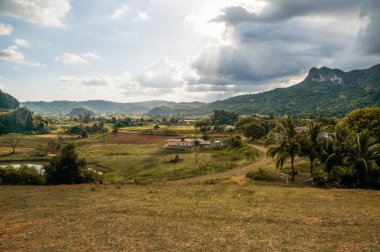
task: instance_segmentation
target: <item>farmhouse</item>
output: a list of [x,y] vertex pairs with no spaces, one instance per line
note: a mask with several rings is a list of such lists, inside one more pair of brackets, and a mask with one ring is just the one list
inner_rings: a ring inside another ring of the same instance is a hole
[[183,138],[179,139],[169,139],[165,141],[165,145],[162,147],[167,148],[190,148],[196,146],[205,147],[210,145],[212,143],[209,141],[205,141],[201,139]]

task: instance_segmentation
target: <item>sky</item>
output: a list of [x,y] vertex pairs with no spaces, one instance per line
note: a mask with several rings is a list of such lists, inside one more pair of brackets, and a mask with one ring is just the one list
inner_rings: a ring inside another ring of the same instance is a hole
[[248,93],[254,93],[297,84],[305,78],[310,68],[325,66],[344,70],[361,69],[380,63],[380,0],[216,0],[106,0],[0,0],[0,88],[22,101],[83,100],[107,100],[119,102],[130,102],[152,100],[164,100],[180,102],[199,101],[208,102]]

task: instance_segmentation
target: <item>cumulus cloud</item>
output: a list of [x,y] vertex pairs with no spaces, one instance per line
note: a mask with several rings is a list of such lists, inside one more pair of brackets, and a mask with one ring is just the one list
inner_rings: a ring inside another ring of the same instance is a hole
[[163,57],[157,61],[151,64],[144,68],[142,72],[137,76],[137,80],[140,85],[144,87],[157,88],[169,88],[178,87],[189,81],[192,81],[198,77],[188,67],[173,60],[168,58]]
[[12,45],[5,49],[0,52],[0,59],[2,59],[8,61],[18,62],[22,62],[26,59],[25,58],[22,52],[20,52],[18,46],[14,45]]
[[54,58],[56,59],[53,59],[57,62],[58,62],[66,64],[73,64],[84,63],[88,61],[85,59],[98,59],[100,58],[100,54],[99,53],[95,51],[96,52],[89,52],[79,55],[71,53],[65,53]]
[[13,26],[9,25],[10,24],[0,23],[0,36],[3,36],[11,34],[13,30]]
[[3,60],[20,64],[27,65],[25,66],[38,67],[45,66],[45,65],[38,62],[30,62],[26,60],[24,54],[19,50],[19,46],[15,45],[12,45],[5,49],[1,51],[0,52],[0,59]]
[[129,9],[130,8],[126,5],[123,5],[121,6],[115,10],[113,14],[111,16],[112,19],[118,19],[124,15]]
[[135,21],[138,21],[145,22],[150,20],[150,17],[146,12],[142,11],[138,11],[137,14],[137,18],[136,16]]
[[70,9],[70,0],[16,0],[18,1],[10,0],[2,0],[0,3],[0,15],[10,16],[16,18],[21,19],[25,21],[37,24],[44,26],[56,27],[60,27],[64,26],[63,20],[66,14]]
[[92,52],[89,52],[82,54],[82,57],[89,59],[97,59],[101,58],[100,54],[96,51]]
[[15,39],[14,43],[16,46],[23,47],[30,47],[31,45],[27,40],[23,39]]
[[53,59],[57,62],[63,63],[66,64],[73,64],[82,63],[86,62],[86,60],[80,56],[75,54],[69,53],[65,53],[63,54],[58,56]]

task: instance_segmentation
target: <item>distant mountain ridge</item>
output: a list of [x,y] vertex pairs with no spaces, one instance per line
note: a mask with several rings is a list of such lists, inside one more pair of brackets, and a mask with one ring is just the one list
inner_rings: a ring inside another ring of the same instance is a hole
[[367,69],[357,70],[346,72],[339,69],[333,69],[325,67],[317,68],[311,68],[306,78],[301,82],[295,85],[285,88],[278,88],[270,91],[254,94],[242,95],[233,97],[223,100],[219,100],[211,103],[193,102],[182,102],[178,103],[165,101],[151,101],[128,103],[119,103],[99,100],[78,102],[68,101],[40,102],[25,102],[20,104],[40,114],[54,114],[67,115],[72,109],[81,107],[88,109],[98,114],[141,114],[162,115],[166,116],[173,115],[206,115],[211,113],[216,109],[225,109],[230,110],[239,114],[248,114],[279,115],[290,114],[298,116],[334,116],[341,117],[352,110],[357,108],[368,107],[380,107],[380,63]]
[[84,108],[92,111],[97,114],[141,114],[145,113],[154,107],[163,106],[170,106],[175,104],[175,102],[163,101],[157,101],[159,100],[152,101],[129,103],[120,103],[101,100],[92,100],[88,101],[59,101],[45,102],[41,101],[37,102],[24,102],[20,105],[27,107],[33,111],[39,114],[58,115],[66,115],[70,113],[73,109],[78,108]]
[[325,67],[311,69],[307,77],[301,83],[285,88],[279,88],[266,92],[232,97],[225,100],[216,101],[199,108],[197,114],[207,114],[216,109],[225,109],[233,111],[239,114],[250,114],[254,113],[268,115],[272,114],[276,115],[291,114],[299,116],[334,116],[341,117],[356,108],[371,107],[380,107],[380,64],[367,69],[345,72],[339,69],[332,69]]

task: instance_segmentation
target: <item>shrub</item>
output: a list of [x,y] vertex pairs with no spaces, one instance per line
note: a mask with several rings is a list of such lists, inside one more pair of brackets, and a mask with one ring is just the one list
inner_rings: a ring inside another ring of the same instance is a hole
[[45,184],[45,180],[44,175],[40,173],[36,168],[30,167],[26,165],[23,165],[18,168],[16,168],[12,166],[8,166],[4,168],[0,168],[0,178],[4,184],[21,185],[40,185]]
[[275,173],[264,169],[262,168],[257,169],[259,170],[249,171],[246,175],[246,177],[253,180],[262,181],[278,181],[279,179],[279,178],[278,174]]
[[38,157],[45,157],[49,154],[48,153],[47,147],[46,149],[43,145],[38,145],[33,152],[33,156]]
[[75,144],[68,144],[62,148],[60,154],[56,157],[52,158],[48,164],[44,168],[45,171],[46,181],[49,184],[66,184],[85,183],[96,182],[97,178],[96,172],[87,168],[87,164],[85,159],[79,159],[77,154]]

